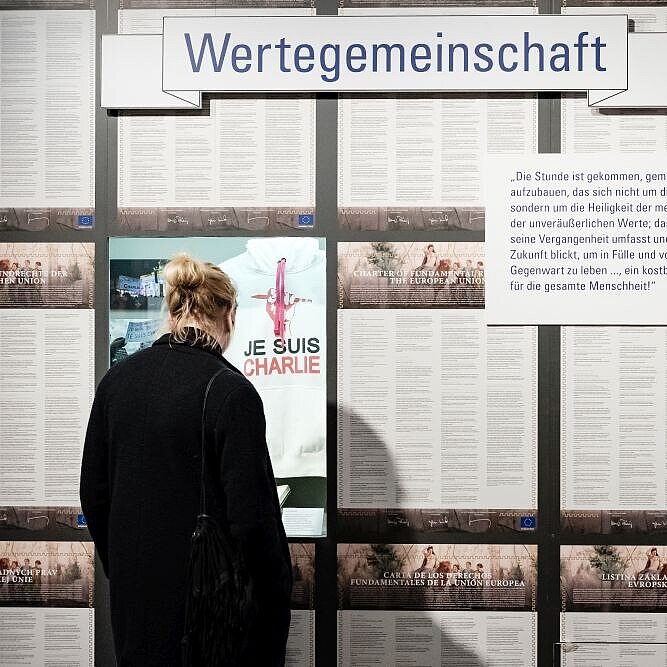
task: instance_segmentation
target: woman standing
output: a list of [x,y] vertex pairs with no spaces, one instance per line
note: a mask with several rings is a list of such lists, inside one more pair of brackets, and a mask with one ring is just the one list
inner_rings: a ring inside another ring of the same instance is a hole
[[433,244],[428,244],[423,252],[423,259],[419,270],[435,270],[437,263],[437,254],[435,248]]
[[260,397],[245,377],[222,357],[234,330],[237,292],[226,274],[217,267],[180,254],[165,266],[166,300],[170,333],[113,367],[99,383],[86,435],[81,477],[81,505],[110,585],[112,626],[118,665],[170,667],[179,665],[185,615],[186,575],[190,541],[199,509],[201,461],[201,416],[205,386],[216,372],[223,369],[211,387],[206,414],[208,514],[216,518],[242,552],[251,577],[258,613],[242,665],[283,666],[290,619],[291,563],[265,438],[265,419]]
[[661,563],[661,559],[655,546],[646,552],[647,560],[646,566],[642,572],[646,573],[651,572],[657,573],[660,568]]

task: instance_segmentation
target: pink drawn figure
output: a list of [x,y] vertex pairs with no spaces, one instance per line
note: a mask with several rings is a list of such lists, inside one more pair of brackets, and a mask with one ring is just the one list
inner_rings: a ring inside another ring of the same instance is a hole
[[286,326],[285,313],[286,301],[285,284],[286,259],[282,258],[277,265],[276,278],[275,297],[274,334],[283,340]]
[[270,288],[266,294],[256,294],[251,298],[266,299],[266,311],[274,325],[274,333],[280,340],[284,340],[285,336],[285,331],[290,329],[290,324],[294,314],[295,303],[308,302],[312,300],[297,297],[292,293],[286,292],[285,287],[285,280],[287,259],[283,257],[277,263],[275,288]]
[[[289,335],[290,325],[295,313],[295,305],[301,303],[312,303],[311,299],[299,297],[290,292],[284,292],[284,320],[285,330]],[[277,311],[276,306],[277,300],[276,289],[272,287],[268,290],[266,294],[253,294],[252,298],[266,301],[265,310],[276,327],[276,321]]]

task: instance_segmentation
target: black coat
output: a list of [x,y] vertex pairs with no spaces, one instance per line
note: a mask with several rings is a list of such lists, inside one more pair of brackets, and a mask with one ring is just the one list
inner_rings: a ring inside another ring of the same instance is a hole
[[82,508],[105,572],[110,579],[111,617],[117,660],[120,665],[168,667],[180,665],[180,645],[184,622],[185,578],[190,539],[199,509],[201,446],[201,414],[205,385],[217,370],[225,368],[210,390],[207,411],[207,468],[215,472],[210,476],[209,514],[217,517],[242,546],[249,569],[253,575],[260,615],[252,634],[253,655],[247,655],[247,665],[283,666],[290,616],[291,564],[265,437],[265,421],[261,399],[249,381],[219,354],[193,341],[193,329],[187,342],[178,344],[165,335],[150,348],[139,352],[114,366],[100,382],[95,398],[85,440],[80,487]]

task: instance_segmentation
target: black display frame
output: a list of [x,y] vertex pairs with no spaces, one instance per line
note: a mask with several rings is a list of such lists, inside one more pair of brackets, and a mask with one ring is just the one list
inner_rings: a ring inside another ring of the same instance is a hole
[[[337,385],[337,270],[336,253],[338,241],[369,241],[442,240],[479,241],[485,239],[481,232],[447,232],[357,231],[340,228],[338,221],[337,184],[337,96],[330,94],[318,94],[316,100],[316,224],[313,230],[294,230],[289,234],[324,236],[327,242],[327,464],[328,468],[327,497],[328,534],[324,539],[294,541],[315,543],[316,664],[320,667],[335,666],[337,656],[337,544],[369,541],[361,534],[342,533],[336,527],[337,479],[336,389]],[[538,523],[536,531],[518,535],[487,533],[483,535],[460,534],[449,536],[446,541],[464,543],[529,543],[538,545],[538,666],[546,667],[555,663],[560,636],[560,414],[560,326],[539,326],[538,333]],[[101,109],[99,71],[101,35],[116,32],[118,0],[96,0],[97,67],[95,153],[96,176],[95,225],[93,229],[30,232],[8,231],[0,233],[0,242],[95,242],[95,376],[98,383],[108,368],[108,239],[115,224],[117,183],[117,113]],[[104,667],[115,665],[110,623],[108,586],[98,561],[96,568],[95,615],[95,664]],[[538,152],[543,153],[560,153],[560,94],[539,94],[538,107]],[[59,526],[48,531],[28,531],[12,528],[2,529],[2,539],[10,541],[85,540],[88,532]],[[620,539],[612,535],[596,536],[568,536],[567,544],[618,544]],[[317,15],[336,15],[339,8],[337,0],[314,0]],[[0,0],[0,9],[42,8],[35,0],[9,2]],[[560,14],[560,0],[538,0],[540,14]],[[651,545],[651,536],[636,535],[629,538],[632,544]],[[44,0],[44,4],[59,5],[63,10],[77,3]],[[462,6],[480,6],[488,3],[463,1],[450,3]],[[429,541],[429,536],[415,532],[414,543]],[[234,236],[254,236],[258,234],[236,229]],[[229,6],[234,3],[213,1],[210,6]],[[502,5],[513,4],[500,0],[487,4]]]

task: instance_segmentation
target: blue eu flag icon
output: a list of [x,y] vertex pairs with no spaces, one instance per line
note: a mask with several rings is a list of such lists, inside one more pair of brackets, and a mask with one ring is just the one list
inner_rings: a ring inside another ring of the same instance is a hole
[[520,528],[523,530],[535,530],[537,521],[535,516],[522,516],[520,519]]
[[299,214],[298,219],[298,225],[301,227],[310,227],[314,226],[314,214]]
[[94,215],[78,215],[77,221],[78,227],[92,227],[94,223]]

